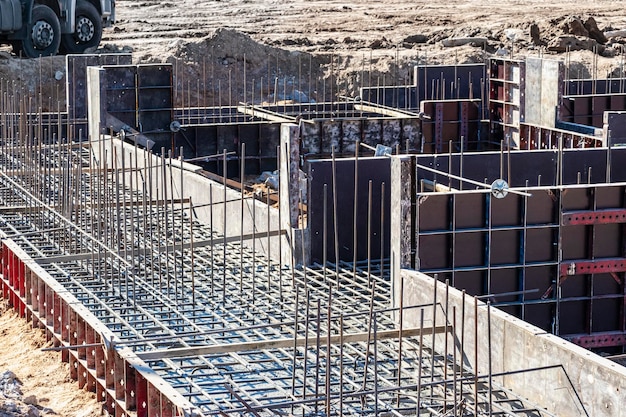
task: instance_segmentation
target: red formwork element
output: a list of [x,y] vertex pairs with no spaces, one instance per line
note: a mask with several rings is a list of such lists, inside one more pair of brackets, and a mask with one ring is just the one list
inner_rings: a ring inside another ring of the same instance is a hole
[[[96,367],[96,362],[95,353],[96,347],[94,347],[95,341],[95,332],[92,326],[87,323],[85,327],[86,338],[85,343],[89,347],[85,348],[86,354],[86,369],[95,371]],[[91,392],[96,392],[96,381],[94,372],[87,371],[87,382],[86,389]]]
[[55,292],[53,296],[53,330],[55,337],[55,346],[60,346],[62,339],[62,318],[61,297]]
[[15,285],[15,271],[16,267],[15,266],[16,258],[15,254],[11,251],[9,255],[9,263],[8,278],[10,289],[10,305],[15,308],[17,305],[15,297],[16,297],[15,290],[16,286]]
[[[85,348],[77,348],[76,350],[78,358],[77,364],[78,368],[78,385],[79,389],[84,389],[87,385],[87,376],[88,372],[85,366],[87,353]],[[86,325],[84,319],[79,315],[77,315],[77,325],[76,329],[77,335],[76,346],[80,346],[86,343]]]
[[115,386],[115,353],[113,349],[108,349],[107,353],[105,357],[105,382],[106,392],[105,407],[108,413],[111,414],[115,412],[115,400],[114,396],[109,393],[114,392]]
[[39,315],[38,328],[45,328],[46,306],[46,287],[45,283],[42,279],[38,279],[37,285],[38,287],[38,311]]
[[[27,306],[33,306],[32,276],[32,272],[30,268],[26,267],[25,270],[25,302]],[[31,308],[26,308],[26,320],[29,321],[34,320]]]
[[575,344],[588,349],[599,348],[613,347],[626,345],[626,332],[607,332],[605,333],[595,333],[591,335],[562,336],[567,340]]
[[[69,306],[65,300],[61,299],[61,309],[60,313],[61,323],[61,336],[62,340],[69,343],[70,341],[70,318],[71,310]],[[69,362],[69,358],[70,354],[69,350],[65,349],[61,351],[61,358],[63,362]]]
[[23,308],[25,312],[57,342],[73,346],[86,346],[75,349],[63,350],[63,360],[70,362],[70,376],[78,381],[79,387],[95,391],[99,401],[105,401],[104,408],[110,415],[118,417],[134,416],[143,417],[153,416],[164,417],[172,417],[180,415],[179,410],[163,391],[158,377],[154,374],[155,380],[149,377],[150,371],[145,375],[141,374],[136,366],[144,366],[141,361],[135,361],[132,351],[120,351],[108,346],[106,352],[100,344],[108,333],[100,335],[97,318],[82,307],[75,307],[76,300],[43,271],[43,275],[39,275],[39,268],[22,259],[19,249],[14,252],[4,246],[0,258],[2,271],[6,271],[1,280],[5,285],[8,297],[14,301],[16,309]]
[[580,211],[563,213],[562,222],[563,226],[570,225],[586,225],[607,224],[626,223],[626,209],[619,209],[615,210]]
[[0,260],[1,258],[1,263],[3,278],[4,279],[0,280],[2,287],[2,293],[4,299],[9,299],[9,290],[8,286],[5,281],[8,279],[8,255],[9,251],[4,242],[1,246],[2,250]]
[[[101,401],[105,399],[104,395],[106,382],[105,379],[105,356],[103,347],[99,346],[94,348],[94,355],[96,376],[97,380],[96,389],[96,396],[98,401]],[[96,333],[95,336],[95,343],[102,343],[102,339],[100,335]]]
[[47,327],[46,331],[47,335],[47,339],[50,340],[51,338],[51,331],[47,329],[53,328],[54,322],[54,296],[55,292],[48,286],[46,284],[45,289],[45,298],[46,302],[45,317],[45,323]]
[[161,403],[161,417],[174,417],[175,415],[175,408],[171,401],[166,397],[162,394]]
[[18,301],[19,309],[19,315],[22,319],[26,317],[26,305],[24,301],[26,296],[25,277],[25,264],[21,259],[17,258],[17,283],[18,287],[15,292],[19,291],[19,297]]
[[136,398],[136,409],[137,417],[148,417],[148,383],[147,381],[140,372],[136,372],[135,386]]
[[[31,289],[31,304],[33,312],[34,313],[39,313],[39,280],[36,274],[32,274],[30,283]],[[33,327],[37,326],[36,325],[35,321],[38,321],[38,314],[37,317],[33,317]]]
[[626,258],[602,258],[604,259],[588,260],[570,260],[562,262],[559,269],[561,277],[577,275],[598,274],[607,273],[626,272]]
[[119,401],[124,401],[126,396],[125,387],[125,373],[126,367],[124,359],[120,356],[118,352],[115,352],[113,356],[114,356],[114,377],[115,395],[115,399]]
[[136,400],[136,369],[127,362],[126,361],[125,374],[125,403],[127,411],[132,411],[136,410],[137,401]]
[[152,383],[148,383],[147,386],[148,408],[147,412],[150,417],[154,416],[161,415],[161,396],[160,392]]
[[[73,346],[77,346],[77,320],[78,314],[74,310],[70,310],[69,315],[69,326],[68,330],[69,338],[69,344]],[[73,380],[78,380],[78,362],[76,356],[72,354],[69,358],[70,368],[70,375]]]

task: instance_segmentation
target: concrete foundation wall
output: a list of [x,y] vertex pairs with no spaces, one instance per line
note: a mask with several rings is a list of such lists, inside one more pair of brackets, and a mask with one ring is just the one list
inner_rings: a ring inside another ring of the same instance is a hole
[[[278,230],[285,230],[279,226],[279,210],[248,196],[244,200],[242,213],[241,193],[216,182],[201,175],[199,167],[173,159],[165,159],[165,178],[163,176],[162,159],[147,152],[143,149],[116,139],[107,138],[103,140],[92,140],[91,144],[96,161],[102,159],[105,151],[107,168],[111,169],[115,164],[119,170],[122,166],[122,152],[124,154],[126,170],[135,167],[135,153],[137,153],[136,166],[142,168],[152,165],[152,175],[145,179],[146,186],[152,185],[152,201],[156,200],[156,190],[159,189],[159,199],[163,197],[163,177],[167,189],[166,197],[176,200],[192,198],[195,216],[199,222],[210,226],[216,231],[239,242],[238,237],[242,234],[247,235],[256,234],[255,247],[259,252],[285,264],[291,264],[291,246],[288,234],[284,234],[279,242]],[[133,188],[143,194],[143,178],[134,171],[125,173],[126,186],[133,183]],[[245,245],[252,248],[252,239],[243,241]],[[180,202],[175,202],[176,210],[180,209]],[[185,202],[184,206],[187,211],[190,204]],[[268,229],[273,236],[267,237]],[[282,260],[279,254],[279,248],[282,252]],[[214,207],[211,211],[211,201]]]
[[[450,351],[454,345],[459,355],[462,341],[464,363],[480,375],[488,375],[490,358],[492,374],[509,373],[511,374],[494,378],[494,382],[514,391],[519,395],[559,416],[572,416],[615,417],[626,416],[626,368],[522,321],[491,306],[489,315],[487,305],[461,292],[438,281],[435,295],[435,279],[415,271],[402,269],[393,276],[393,306],[399,308],[401,296],[405,307],[436,304],[436,325],[443,325],[446,309],[448,313],[448,322],[452,324],[455,311],[457,327],[452,332],[455,341],[449,340]],[[420,308],[405,309],[403,327],[419,327]],[[432,307],[424,308],[426,321],[432,321]],[[443,349],[443,334],[435,343]],[[491,324],[491,343],[489,343],[489,320]],[[512,373],[521,370],[529,370],[522,373]],[[399,291],[403,282],[404,292]],[[475,302],[478,307],[475,315]],[[464,314],[464,326],[461,319]],[[478,337],[475,337],[476,326]]]

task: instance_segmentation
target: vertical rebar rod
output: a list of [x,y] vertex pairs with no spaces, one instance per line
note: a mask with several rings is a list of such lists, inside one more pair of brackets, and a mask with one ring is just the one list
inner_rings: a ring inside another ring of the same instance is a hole
[[475,414],[478,415],[478,409],[479,405],[478,396],[478,376],[479,372],[478,361],[478,328],[479,324],[478,315],[478,298],[474,296],[474,394],[475,410]]
[[380,252],[380,267],[379,276],[384,276],[384,272],[385,234],[385,204],[386,200],[385,195],[385,182],[382,182],[381,185],[380,210],[380,234],[379,238]]
[[372,188],[373,184],[372,180],[368,180],[368,194],[367,227],[367,272],[368,286],[371,285],[371,237],[372,229],[371,225],[372,219]]
[[353,214],[353,271],[353,275],[356,275],[357,261],[358,254],[357,247],[357,243],[358,233],[357,229],[358,207],[358,160],[360,143],[358,140],[355,144],[354,176],[354,191]]
[[322,259],[323,271],[323,280],[325,284],[327,281],[327,233],[327,196],[328,188],[326,183],[324,183],[323,188],[323,213],[322,242],[322,247],[323,245],[322,253],[323,261]]
[[366,346],[366,352],[364,364],[364,372],[363,377],[362,390],[365,390],[367,386],[368,374],[368,370],[370,355],[370,350],[372,334],[372,330],[374,310],[374,306],[375,292],[376,283],[374,280],[371,285],[371,295],[369,308],[368,323],[367,337]]
[[[222,213],[223,215],[222,229],[223,241],[222,266],[222,302],[225,303],[226,301],[226,279],[227,242],[226,238],[227,220],[227,151],[228,150],[224,149],[222,158],[223,158],[223,209]],[[229,93],[230,91],[230,84],[229,86]],[[230,76],[230,70],[229,72],[229,78]]]
[[241,143],[240,166],[240,191],[241,195],[240,208],[240,246],[239,250],[240,260],[240,269],[239,273],[240,285],[239,284],[240,295],[243,294],[243,273],[244,257],[243,252],[244,244],[243,240],[244,230],[244,213],[245,199],[244,195],[245,193],[244,185],[245,171],[245,164],[246,146],[244,142]]
[[316,414],[318,413],[319,401],[320,370],[320,357],[321,335],[321,300],[320,298],[317,299],[316,318],[316,332],[315,347],[316,351],[315,378],[315,409]]
[[419,417],[421,414],[421,393],[422,389],[421,384],[422,379],[423,359],[423,338],[424,316],[424,310],[422,307],[420,310],[420,323],[418,356],[417,369],[417,394],[416,415]]
[[[294,338],[293,351],[292,374],[292,385],[291,394],[295,399],[295,394],[296,390],[295,386],[296,382],[297,356],[297,345],[299,320],[299,288],[295,288],[295,292],[294,317]],[[292,403],[291,410],[292,416],[294,412],[294,406]]]
[[[338,277],[339,274],[339,250],[338,227],[338,216],[337,193],[337,181],[335,149],[335,145],[333,144],[331,149],[332,167],[332,182],[333,204],[333,226],[334,248],[334,252],[335,272]],[[339,285],[340,279],[337,280],[337,285]]]
[[344,358],[344,315],[343,310],[340,315],[339,344],[339,416],[342,417],[343,416],[343,412],[344,382],[344,368],[343,364]]
[[492,396],[493,392],[492,369],[492,352],[491,350],[492,346],[491,333],[491,302],[487,300],[487,325],[488,357],[488,415],[491,417],[493,409]]
[[379,365],[378,358],[377,339],[378,319],[378,315],[375,311],[373,318],[373,328],[374,350],[374,386],[374,416],[379,416],[379,407],[378,409],[379,397],[378,386],[379,382],[378,365]]
[[190,195],[189,197],[189,251],[191,255],[191,302],[195,310],[196,300],[196,274],[195,255],[194,251],[193,230],[193,202]]
[[[281,202],[280,192],[281,188],[281,176],[279,173],[278,180],[277,194],[278,208],[278,225],[277,229],[278,233],[278,254],[279,276],[279,298],[282,304],[283,300],[283,265],[282,250],[283,232]],[[280,150],[280,146],[277,146],[277,158],[278,170],[280,174],[280,156],[281,152]]]
[[[457,374],[456,370],[457,366],[457,359],[456,348],[453,342],[452,348],[453,352],[453,359],[452,363],[453,369],[453,415],[456,416],[458,415],[457,406]],[[455,336],[457,322],[456,321],[456,306],[453,306],[452,317],[452,329],[453,341]],[[462,370],[462,365],[460,367]],[[462,395],[462,389],[461,392]]]
[[305,342],[303,358],[303,364],[304,362],[303,371],[303,383],[302,398],[305,399],[307,398],[307,384],[308,362],[308,345],[310,321],[310,291],[306,285],[304,287],[306,298],[305,324],[305,334],[304,338]]
[[434,372],[435,362],[435,343],[436,345],[435,333],[437,310],[437,294],[438,280],[438,276],[436,273],[434,276],[433,298],[432,309],[432,331],[431,336],[432,340],[431,353],[431,367],[430,371],[431,375],[430,398],[433,398],[434,394],[434,388],[435,376]]
[[304,208],[303,191],[299,189],[299,201],[300,217],[301,221],[300,226],[300,242],[302,258],[303,277],[305,286],[308,286],[307,276],[306,259],[306,252],[304,238],[304,232],[305,228],[304,221]]
[[267,290],[269,294],[271,287],[271,241],[271,202],[270,198],[271,190],[268,186],[267,190],[267,194],[266,198],[267,202],[267,208],[266,206],[267,214],[266,218],[267,228],[267,245],[266,252],[267,258],[266,262],[267,274]]
[[332,285],[329,285],[328,292],[327,319],[327,324],[326,353],[326,358],[325,381],[325,394],[326,416],[331,416],[331,369],[332,365],[331,346],[331,337],[332,315]]
[[[402,379],[402,360],[403,338],[404,309],[404,277],[401,277],[400,286],[399,313],[399,323],[398,346],[398,356],[397,379],[397,386],[400,387]],[[397,400],[397,407],[400,407],[401,398],[400,393],[398,393]]]

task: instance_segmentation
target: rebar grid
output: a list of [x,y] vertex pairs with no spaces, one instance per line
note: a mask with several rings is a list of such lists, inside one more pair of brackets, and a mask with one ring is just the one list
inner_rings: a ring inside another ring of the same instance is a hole
[[[398,329],[392,315],[388,269],[378,270],[379,263],[357,263],[290,269],[273,262],[237,241],[233,242],[193,219],[193,203],[182,198],[184,184],[173,175],[171,159],[138,152],[109,156],[102,146],[96,151],[87,143],[9,139],[5,136],[0,146],[0,204],[0,227],[117,335],[114,345],[130,347],[205,415],[227,414],[378,415],[382,413],[400,416],[409,413],[424,415],[491,415],[494,410],[493,389],[476,391],[478,380],[484,389],[486,376],[476,376],[473,383],[455,379],[453,375],[473,376],[471,370],[461,367],[448,351],[435,354],[435,323],[423,322],[419,329]],[[195,348],[213,348],[213,353],[193,354]],[[423,310],[443,308],[439,306],[404,306]],[[505,415],[515,415],[515,407],[501,408]],[[384,337],[378,335],[395,330],[398,334]],[[549,415],[536,408],[534,415]],[[446,327],[452,326],[446,310]]]

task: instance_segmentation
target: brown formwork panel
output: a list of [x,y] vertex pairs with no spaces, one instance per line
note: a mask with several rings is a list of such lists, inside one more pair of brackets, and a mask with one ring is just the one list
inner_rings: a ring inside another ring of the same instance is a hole
[[485,275],[483,270],[473,270],[471,271],[459,271],[455,272],[452,284],[454,287],[460,290],[465,290],[469,295],[476,296],[484,294],[486,290]]
[[[496,294],[522,290],[529,292],[522,295],[505,296],[499,303],[514,304],[510,311],[518,310],[523,318],[549,331],[557,331],[565,336],[581,333],[624,332],[625,321],[624,272],[620,269],[625,261],[626,219],[623,215],[625,187],[621,185],[605,186],[568,186],[563,189],[534,189],[530,198],[516,196],[498,201],[485,194],[453,194],[421,197],[417,235],[422,270],[428,273],[429,268],[440,275],[451,274],[455,286],[472,294]],[[595,273],[566,274],[567,267],[573,263],[575,271],[599,271]],[[560,225],[561,209],[565,215],[572,213]],[[604,346],[601,338],[593,342],[594,346]],[[445,203],[447,197],[453,204]],[[617,343],[614,337],[609,343]]]
[[525,199],[526,211],[526,223],[529,225],[543,225],[557,223],[558,221],[558,206],[554,194],[551,190],[538,190],[532,192],[532,198]]
[[610,109],[614,111],[617,111],[626,110],[626,96],[619,94],[612,94],[609,96],[610,102]]
[[428,195],[418,200],[419,219],[418,224],[420,231],[449,230],[450,226],[449,215],[449,197],[444,195]]
[[520,263],[521,252],[520,248],[521,240],[520,242],[521,230],[493,230],[491,233],[491,245],[490,256],[491,265],[516,264]]
[[561,296],[563,299],[579,297],[588,297],[590,294],[591,282],[589,277],[581,275],[569,277],[567,280],[561,282]]
[[523,319],[531,324],[548,331],[552,329],[554,313],[554,303],[529,304],[523,305]]
[[553,227],[539,227],[537,228],[527,228],[525,232],[525,250],[524,254],[526,263],[530,263],[553,262],[556,255],[557,230]]
[[589,305],[587,301],[561,301],[559,305],[559,334],[580,334],[589,332],[588,320],[589,314]]
[[487,240],[487,233],[483,231],[477,232],[470,232],[456,233],[455,251],[453,267],[457,268],[462,267],[481,267],[485,265],[486,261],[486,252],[485,247]]
[[623,300],[617,299],[597,299],[593,301],[591,315],[591,332],[609,332],[619,328],[620,326],[620,322],[619,318]]
[[616,258],[624,255],[624,250],[621,246],[624,231],[622,224],[599,224],[594,226],[593,253],[594,258]]
[[420,269],[445,269],[449,268],[449,251],[442,251],[441,247],[450,247],[450,234],[438,234],[434,235],[423,235],[419,237],[417,256],[418,256],[419,260]]
[[485,225],[485,218],[483,214],[486,201],[484,195],[476,194],[458,194],[451,197],[454,199],[454,205],[455,229],[473,228],[483,228]]
[[523,298],[524,301],[532,301],[553,298],[554,294],[552,293],[546,295],[549,289],[551,289],[558,274],[556,266],[532,266],[530,267],[526,267],[523,272],[523,285],[522,290],[525,291]]
[[620,207],[625,207],[625,191],[623,187],[599,187],[595,189],[595,207],[597,210],[613,208]]
[[605,111],[610,109],[610,105],[609,96],[592,96],[592,102],[591,125],[597,127],[602,127],[604,122],[604,118],[603,116]]
[[562,258],[563,260],[582,259],[587,259],[589,256],[588,246],[589,242],[589,230],[588,226],[565,226],[561,228],[561,236]]
[[490,199],[491,207],[491,223],[492,227],[507,226],[523,226],[523,218],[522,214],[523,200],[522,196],[512,194],[503,199]]
[[573,102],[574,114],[573,122],[579,124],[590,125],[591,117],[590,118],[592,105],[590,98],[586,96],[582,97],[578,97],[570,98]]
[[611,295],[620,294],[622,290],[623,285],[620,278],[608,273],[607,273],[605,274],[598,274],[594,275],[593,286],[593,294],[597,296],[606,295]]
[[[507,268],[505,269],[500,269],[492,270],[490,274],[491,276],[489,281],[490,287],[488,293],[493,294],[517,292],[521,290],[522,286],[520,282],[520,268]],[[511,302],[516,301],[521,297],[518,295],[510,295],[506,296],[495,296],[492,298],[492,302]]]

